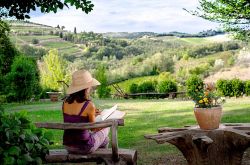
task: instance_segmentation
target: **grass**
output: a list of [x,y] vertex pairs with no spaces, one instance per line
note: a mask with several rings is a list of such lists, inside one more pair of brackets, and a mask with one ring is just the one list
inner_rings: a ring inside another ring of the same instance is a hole
[[190,38],[180,38],[180,40],[184,41],[191,44],[203,44],[210,43],[212,42],[205,38],[198,38],[192,37]]
[[69,42],[64,41],[66,42],[49,41],[47,42],[43,42],[42,45],[47,48],[59,48],[72,47],[75,45]]
[[[162,158],[166,158],[170,155],[179,155],[183,159],[180,152],[173,146],[169,144],[164,144],[160,145],[151,140],[146,140],[144,137],[145,134],[153,134],[157,133],[157,128],[162,127],[182,127],[185,125],[192,125],[196,123],[192,109],[194,105],[191,101],[181,101],[160,99],[158,100],[94,100],[96,107],[105,108],[110,107],[115,104],[118,104],[119,109],[126,112],[125,123],[125,127],[119,127],[118,135],[119,139],[119,147],[124,148],[132,148],[137,150],[139,154],[138,160],[138,164],[145,165],[158,164],[159,162],[163,164],[167,162],[161,162]],[[8,104],[4,105],[5,109],[10,112],[11,110],[17,111],[24,110],[28,111],[28,115],[33,122],[62,122],[61,102],[53,103],[47,102],[45,103],[32,103],[24,105],[18,104]],[[228,99],[226,103],[223,106],[223,112],[222,123],[236,123],[245,122],[250,123],[249,113],[250,115],[250,98],[242,98],[240,99]],[[55,144],[51,148],[62,147],[62,131],[53,131]]]
[[27,42],[31,42],[33,38],[34,39],[43,40],[49,39],[53,39],[58,38],[60,37],[53,35],[30,35],[28,36],[16,36],[19,38]]
[[73,47],[69,47],[64,49],[63,48],[59,50],[63,53],[66,54],[73,54],[78,52],[82,53],[81,52],[78,47],[74,46]]

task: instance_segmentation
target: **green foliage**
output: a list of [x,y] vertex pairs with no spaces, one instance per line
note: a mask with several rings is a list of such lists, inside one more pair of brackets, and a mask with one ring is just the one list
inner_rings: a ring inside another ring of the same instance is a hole
[[188,53],[186,53],[181,57],[185,60],[189,60],[190,56],[189,57]]
[[235,63],[235,58],[236,57],[232,56],[228,58],[227,62],[228,66],[233,66]]
[[189,77],[186,82],[187,91],[187,95],[191,97],[197,93],[197,96],[199,93],[203,93],[204,92],[203,88],[204,84],[202,79],[198,76],[197,75],[193,75]]
[[250,96],[250,80],[249,80],[245,82],[245,94],[248,96]]
[[105,66],[99,66],[95,74],[96,79],[102,84],[98,86],[97,89],[97,93],[99,98],[105,98],[110,97],[110,94],[111,90],[108,86],[107,75]]
[[32,39],[31,43],[34,44],[38,44],[39,42],[39,40],[35,38],[33,39]]
[[17,56],[14,60],[13,64],[11,66],[11,72],[7,75],[9,82],[9,97],[11,97],[12,101],[25,101],[31,98],[33,95],[36,89],[39,88],[38,79],[38,71],[36,67],[36,63],[31,59],[29,57],[21,56]]
[[221,79],[217,81],[216,84],[217,89],[223,96],[227,96],[232,97],[234,95],[233,90],[232,84],[230,80],[225,80]]
[[170,72],[161,72],[158,77],[158,81],[162,81],[170,79],[173,79],[173,77]]
[[158,82],[152,81],[146,81],[142,82],[142,83],[138,85],[137,92],[140,93],[144,93],[155,92],[156,91],[155,86],[156,88],[156,83]]
[[45,130],[35,128],[35,127],[26,116],[26,114],[22,113],[10,113],[6,114],[0,109],[0,142],[1,140],[0,147],[0,164],[37,164],[41,164],[45,156],[48,152],[48,146],[50,142],[51,135],[43,131]]
[[200,2],[199,0],[200,6],[201,7],[198,7],[196,11],[191,11],[190,13],[211,21],[221,22],[224,26],[224,30],[234,32],[236,38],[244,40],[249,40],[249,16],[250,11],[249,6],[249,1],[247,0],[239,0],[241,1],[230,0],[224,1],[226,0],[201,0]]
[[47,52],[44,48],[38,48],[28,45],[21,45],[20,47],[19,45],[19,50],[24,54],[30,57],[37,59],[41,59]]
[[245,85],[243,81],[238,79],[233,79],[231,80],[233,92],[233,96],[237,97],[242,96],[243,96],[244,92]]
[[198,58],[212,54],[224,51],[232,50],[236,50],[240,48],[240,45],[238,43],[234,42],[226,42],[224,43],[217,43],[202,45],[196,46],[189,50],[188,53],[189,56],[194,58]]
[[141,83],[138,84],[134,83],[130,84],[129,87],[129,92],[132,93],[145,93],[156,92],[157,81],[152,81],[146,80],[148,81],[145,81]]
[[245,82],[242,82],[244,81],[238,79],[226,80],[221,79],[219,80],[218,80],[216,84],[217,86],[218,91],[224,96],[228,96],[230,97],[234,96],[237,97],[242,96],[245,92]]
[[195,107],[202,108],[209,108],[217,106],[218,106],[226,101],[225,100],[221,98],[218,92],[216,91],[215,90],[214,86],[205,85],[203,82],[203,80],[199,77],[195,75],[193,75],[186,81],[187,89],[187,93],[190,98],[195,102]]
[[8,35],[10,30],[9,25],[5,22],[1,20],[0,21],[0,47],[1,45],[0,54],[0,76],[3,76],[7,74],[11,69],[11,65],[15,57],[19,55],[19,53],[15,48],[10,41],[9,37]]
[[57,0],[42,0],[38,1],[37,0],[33,0],[29,1],[2,1],[0,5],[1,10],[0,14],[0,18],[3,17],[9,17],[7,16],[18,18],[16,19],[21,19],[30,18],[29,12],[30,14],[31,10],[35,11],[38,6],[40,10],[43,13],[48,13],[52,12],[56,13],[58,9],[63,9],[64,7],[75,6],[76,10],[80,8],[83,12],[88,13],[93,10],[94,5],[93,5],[91,1],[87,0],[63,0],[65,1]]
[[199,75],[206,77],[209,75],[210,67],[211,66],[207,63],[208,64],[203,64],[195,67],[195,68],[189,70],[189,72],[190,74]]
[[138,85],[134,83],[132,83],[129,87],[129,92],[132,93],[138,93]]
[[176,82],[172,81],[174,80],[166,79],[168,80],[165,80],[158,82],[157,89],[158,92],[162,93],[177,92],[177,86]]
[[67,63],[63,58],[59,56],[58,51],[55,49],[53,49],[49,51],[49,53],[44,56],[43,57],[43,62],[44,62],[39,69],[40,69],[41,82],[42,88],[47,88],[55,90],[61,90],[62,88],[61,84],[60,84],[56,81],[63,81],[67,83],[69,82],[69,77],[70,79],[69,73],[67,70]]

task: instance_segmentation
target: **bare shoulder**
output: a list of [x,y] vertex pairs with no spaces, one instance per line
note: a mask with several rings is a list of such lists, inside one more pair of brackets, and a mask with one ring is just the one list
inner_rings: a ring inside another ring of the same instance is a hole
[[95,111],[96,108],[95,107],[94,103],[91,101],[89,101],[87,108],[89,112],[94,111]]

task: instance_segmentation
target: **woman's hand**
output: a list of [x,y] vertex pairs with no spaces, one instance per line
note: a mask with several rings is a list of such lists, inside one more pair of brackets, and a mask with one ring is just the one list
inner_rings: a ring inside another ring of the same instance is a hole
[[101,114],[101,111],[98,109],[96,109],[95,112],[95,116],[97,116]]

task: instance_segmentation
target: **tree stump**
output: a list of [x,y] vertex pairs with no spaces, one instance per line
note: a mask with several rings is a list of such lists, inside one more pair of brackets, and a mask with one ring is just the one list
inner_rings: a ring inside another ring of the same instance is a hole
[[241,165],[242,159],[244,152],[250,145],[250,123],[239,123],[234,124],[229,123],[227,124],[221,124],[219,128],[214,130],[203,130],[198,127],[200,126],[185,126],[185,128],[166,128],[168,127],[158,129],[159,134],[151,135],[145,135],[145,138],[154,140],[160,144],[167,142],[172,144],[176,146],[182,153],[186,159],[189,165]]

